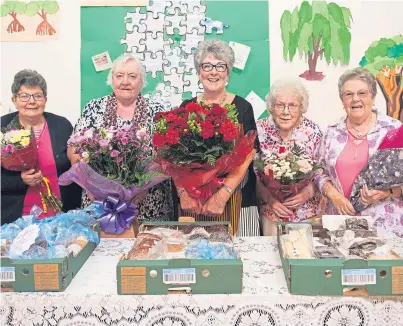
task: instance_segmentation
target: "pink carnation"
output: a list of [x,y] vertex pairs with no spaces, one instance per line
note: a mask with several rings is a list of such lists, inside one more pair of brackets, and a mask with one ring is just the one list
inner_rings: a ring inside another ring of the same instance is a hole
[[110,155],[110,156],[114,158],[115,157],[116,157],[121,153],[119,151],[115,150],[113,150]]

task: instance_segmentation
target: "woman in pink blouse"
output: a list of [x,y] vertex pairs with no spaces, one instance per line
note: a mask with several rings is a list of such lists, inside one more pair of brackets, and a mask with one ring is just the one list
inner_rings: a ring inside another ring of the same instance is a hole
[[[269,93],[266,98],[268,111],[272,114],[268,117],[257,121],[257,127],[260,143],[260,147],[262,155],[269,155],[272,153],[281,153],[289,151],[293,148],[295,144],[302,148],[307,156],[316,159],[318,149],[322,135],[318,126],[313,122],[302,115],[307,111],[309,100],[309,96],[307,91],[299,80],[282,80],[274,83],[271,88]],[[321,195],[315,191],[314,185],[310,184],[295,196],[287,199],[282,203],[272,196],[269,190],[258,179],[257,184],[257,189],[260,206],[260,214],[262,219],[263,235],[276,235],[276,222],[295,213],[298,221],[302,221],[317,216],[319,212],[321,199]]]
[[[324,172],[316,176],[315,181],[324,196],[328,198],[326,210],[327,214],[357,215],[349,200],[353,185],[358,175],[368,162],[368,158],[375,153],[384,136],[389,130],[400,127],[401,122],[390,117],[374,109],[374,102],[377,90],[377,84],[375,79],[369,71],[363,68],[357,68],[346,72],[340,77],[338,85],[340,98],[347,116],[340,121],[329,126],[320,146],[320,163],[324,168]],[[403,234],[403,201],[402,190],[399,186],[394,188],[381,190],[361,189],[361,196],[363,203],[369,205],[360,215],[372,216],[376,225],[381,227],[386,225],[393,228],[395,232]]]

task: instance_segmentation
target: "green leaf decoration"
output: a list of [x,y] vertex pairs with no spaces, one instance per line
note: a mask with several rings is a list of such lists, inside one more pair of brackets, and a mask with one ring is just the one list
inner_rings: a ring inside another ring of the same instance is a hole
[[291,26],[290,28],[291,22],[291,15],[290,11],[286,10],[283,14],[280,20],[281,33],[283,44],[283,56],[286,61],[288,58],[289,46],[290,40],[290,36]]
[[49,14],[54,14],[59,11],[59,5],[57,1],[46,1],[44,4],[43,9]]
[[18,14],[24,14],[27,6],[27,4],[23,2],[17,2],[14,7],[13,11]]
[[25,13],[28,16],[33,16],[37,14],[39,10],[39,6],[37,2],[30,2],[29,4],[28,2]]
[[11,11],[9,6],[5,4],[2,4],[0,7],[0,16],[3,17],[8,15]]

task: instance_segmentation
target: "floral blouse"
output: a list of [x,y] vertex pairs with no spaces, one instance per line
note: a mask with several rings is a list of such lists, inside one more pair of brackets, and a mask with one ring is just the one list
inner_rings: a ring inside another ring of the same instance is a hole
[[[315,175],[315,183],[322,193],[324,184],[328,181],[331,181],[338,191],[343,194],[343,192],[336,170],[336,163],[348,140],[348,133],[346,125],[346,116],[342,120],[329,126],[325,135],[322,140],[319,152],[319,162],[324,167],[324,171]],[[394,198],[388,197],[370,206],[359,214],[363,216],[371,216],[374,220],[374,225],[385,230],[392,230],[398,234],[403,235],[403,198]],[[373,111],[377,113],[377,121],[370,131],[367,136],[369,151],[369,157],[374,154],[388,131],[400,127],[401,122],[375,110]],[[339,214],[332,204],[328,199],[325,211],[328,214]]]
[[[138,219],[142,221],[171,220],[175,220],[172,196],[171,182],[170,179],[155,186],[149,190],[146,196],[139,204],[139,211]],[[117,105],[113,99],[113,95],[109,95],[103,97],[91,100],[85,107],[80,118],[75,125],[74,133],[86,128],[96,128],[105,127],[105,121],[104,117],[110,104]],[[139,95],[137,102],[137,109],[132,120],[125,120],[116,115],[116,127],[119,128],[132,125],[134,121],[140,125],[144,125],[151,135],[153,131],[153,117],[158,112],[163,111],[163,107],[160,103],[151,101]],[[87,206],[90,202],[85,192],[83,192],[83,206]]]
[[[274,152],[279,152],[280,146],[285,148],[286,151],[290,151],[295,144],[304,149],[306,155],[316,160],[319,146],[322,135],[319,127],[312,121],[304,117],[299,125],[292,133],[288,140],[283,141],[275,124],[272,116],[257,121],[257,128],[260,144],[261,153],[264,155],[269,155]],[[320,204],[322,196],[318,192],[314,196],[296,210],[297,221],[300,221],[317,216],[320,212]],[[260,207],[262,215],[269,216],[273,213],[267,204]]]

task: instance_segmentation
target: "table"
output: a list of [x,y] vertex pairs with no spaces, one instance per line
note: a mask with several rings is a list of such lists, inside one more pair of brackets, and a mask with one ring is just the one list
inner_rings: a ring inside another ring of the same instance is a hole
[[389,301],[352,297],[314,297],[290,295],[287,289],[275,238],[269,237],[254,237],[250,238],[236,238],[235,243],[244,263],[243,295],[177,295],[155,296],[117,296],[116,266],[120,256],[131,248],[133,239],[102,239],[100,244],[66,290],[60,293],[1,293],[1,325],[86,326],[111,325],[122,326],[135,325],[158,326],[213,326],[226,325],[249,326],[321,325],[326,326],[394,326],[403,325],[403,303],[397,300]]

